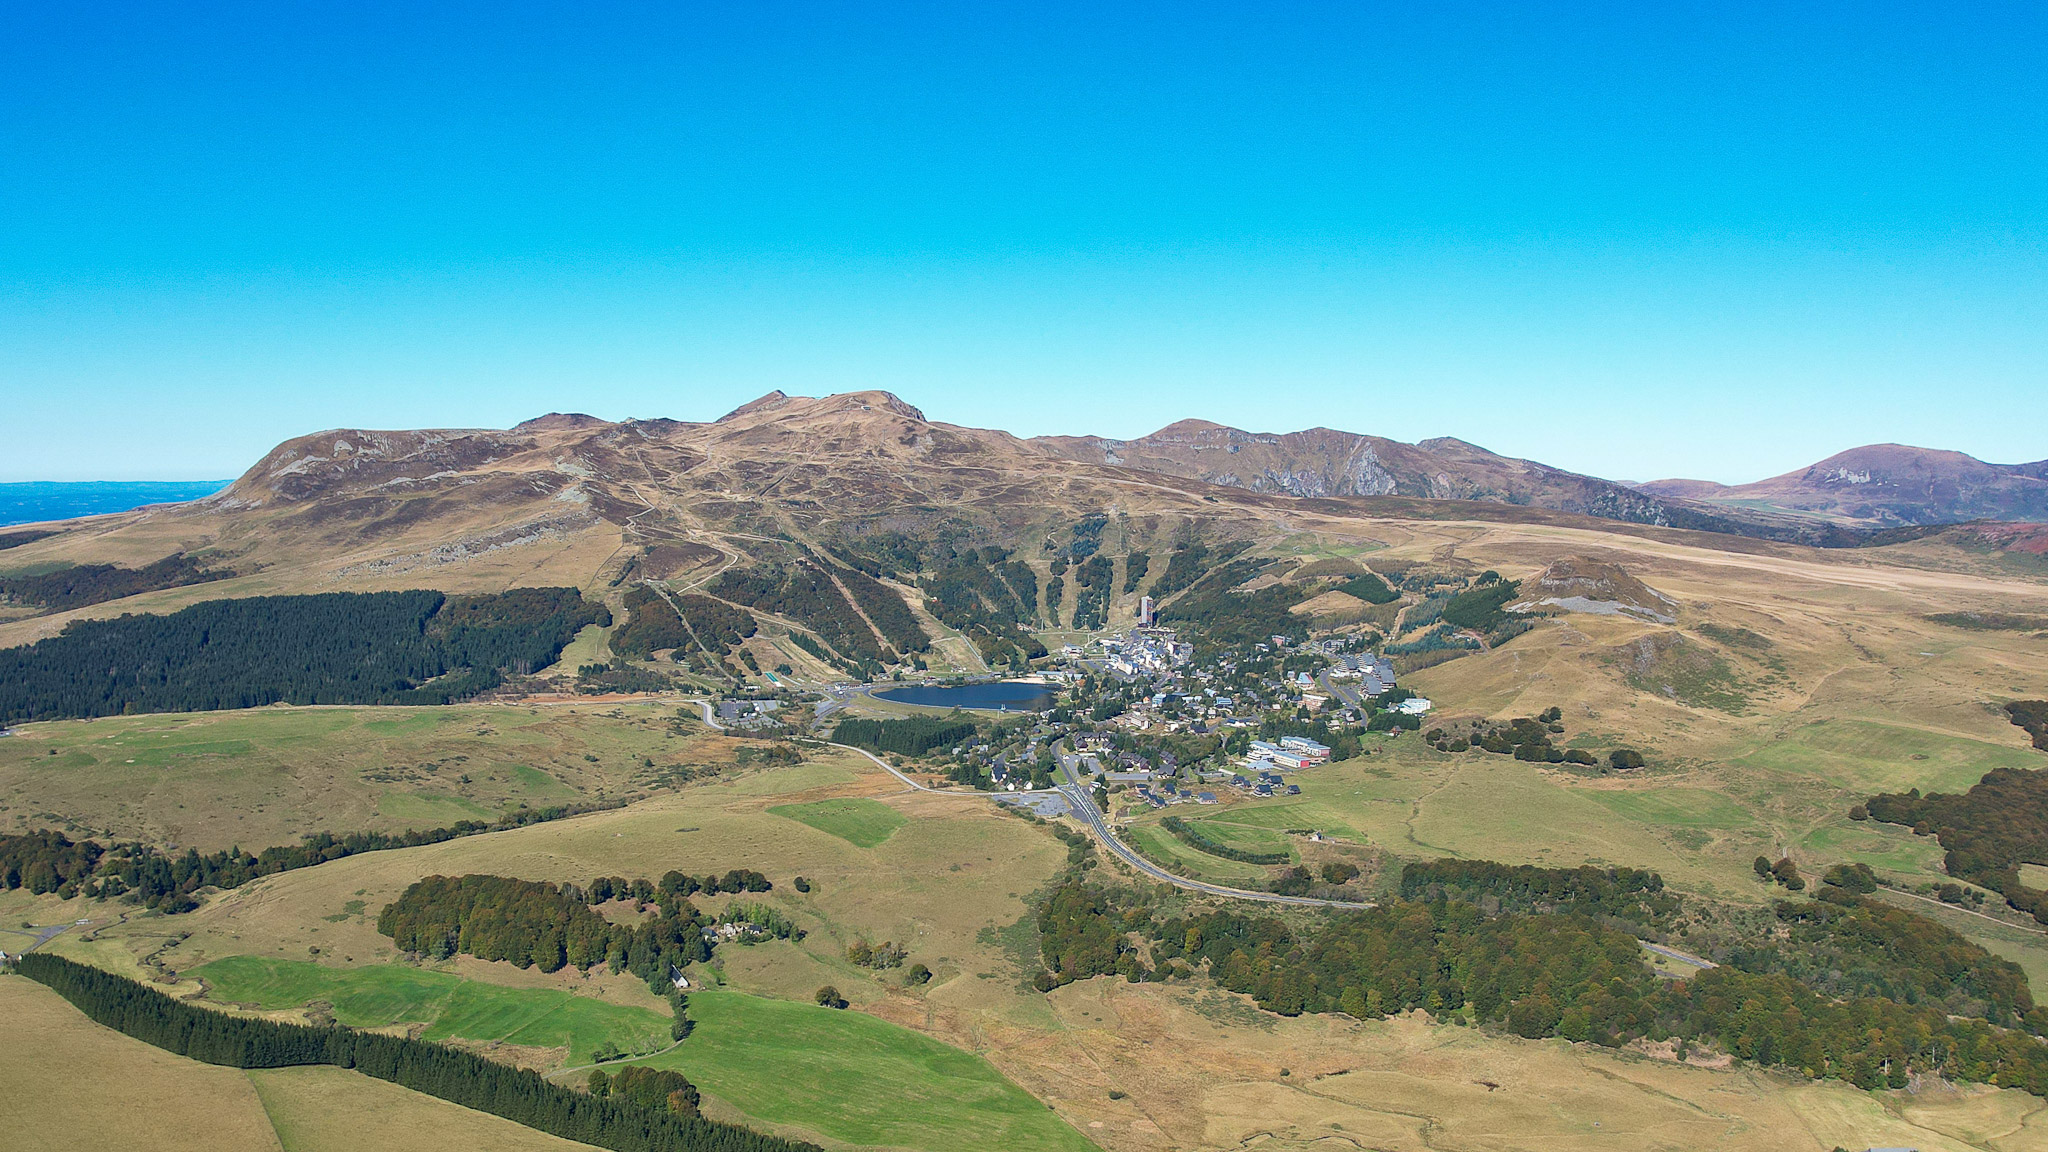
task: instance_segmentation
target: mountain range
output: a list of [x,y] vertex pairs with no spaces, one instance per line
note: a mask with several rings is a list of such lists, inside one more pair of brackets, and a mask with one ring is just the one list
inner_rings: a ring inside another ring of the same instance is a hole
[[2048,460],[2012,465],[1990,464],[1959,452],[1881,443],[1848,450],[1801,469],[1749,484],[1730,486],[1699,480],[1669,479],[1638,485],[1638,490],[1654,496],[1814,516],[1848,524],[1881,526],[1938,524],[1974,520],[2048,520]]
[[[886,391],[795,398],[776,391],[713,421],[605,420],[575,413],[552,413],[503,430],[330,430],[282,442],[224,490],[200,500],[57,524],[0,539],[8,569],[99,563],[139,569],[173,555],[236,577],[216,595],[338,587],[417,586],[423,578],[466,585],[702,578],[804,549],[828,549],[879,534],[1015,549],[1041,559],[1074,551],[1081,534],[1118,553],[1260,537],[1281,520],[1475,520],[1572,525],[1639,534],[1702,531],[1796,544],[1855,546],[1874,539],[1868,528],[2047,515],[2045,465],[1990,466],[1960,454],[1888,447],[1856,450],[1779,479],[1734,489],[1681,480],[1633,486],[1500,455],[1454,438],[1410,443],[1326,429],[1267,435],[1189,419],[1136,439],[1017,435],[938,422]],[[2018,543],[1987,538],[1970,546],[1989,551],[2032,550],[2033,534]]]

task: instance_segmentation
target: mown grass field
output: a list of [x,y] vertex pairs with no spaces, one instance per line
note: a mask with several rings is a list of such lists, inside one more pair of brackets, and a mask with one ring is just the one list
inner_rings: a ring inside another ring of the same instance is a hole
[[212,1001],[273,1011],[322,1002],[329,1005],[336,1021],[355,1027],[380,1027],[400,1023],[424,1024],[426,1039],[460,1039],[566,1051],[564,1063],[587,1063],[595,1049],[607,1043],[625,1052],[648,1052],[669,1044],[670,1017],[663,1013],[548,988],[509,988],[441,972],[394,965],[336,968],[305,962],[237,955],[190,970],[188,975],[206,981]]
[[320,1066],[249,1071],[247,1075],[284,1152],[360,1152],[369,1148],[387,1152],[448,1152],[453,1149],[488,1149],[495,1152],[576,1152],[594,1147],[559,1138],[483,1112],[476,1111],[344,1069]]
[[54,992],[21,976],[0,975],[0,1144],[12,1149],[67,1150],[148,1149],[170,1152],[282,1152],[255,1092],[241,1071],[205,1064],[172,1054],[93,1023]]
[[1012,1149],[1086,1150],[1091,1143],[980,1057],[862,1013],[713,989],[690,997],[697,1028],[685,1043],[668,1053],[638,1063],[674,1069],[751,1117],[855,1145],[925,1149],[934,1152],[1007,1152]]
[[840,838],[860,848],[874,848],[886,841],[906,820],[894,809],[871,799],[855,797],[773,806],[768,811]]
[[137,716],[23,725],[0,743],[0,832],[54,826],[71,832],[214,849],[237,844],[250,849],[294,842],[307,831],[404,830],[495,818],[515,807],[598,800],[657,784],[661,767],[729,762],[731,741],[686,718],[681,736],[671,734],[675,706],[556,705],[528,707],[459,705],[433,708],[270,708],[232,712]]

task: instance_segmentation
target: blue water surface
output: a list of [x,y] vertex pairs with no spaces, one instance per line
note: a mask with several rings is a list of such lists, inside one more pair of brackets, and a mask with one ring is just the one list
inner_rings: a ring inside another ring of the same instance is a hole
[[0,526],[39,522],[127,511],[144,505],[188,501],[208,496],[226,487],[230,480],[207,481],[71,482],[26,482],[0,483]]
[[1052,707],[1056,693],[1046,684],[1005,681],[948,687],[925,685],[915,685],[874,692],[877,698],[899,703],[931,707],[1019,711],[1037,711]]

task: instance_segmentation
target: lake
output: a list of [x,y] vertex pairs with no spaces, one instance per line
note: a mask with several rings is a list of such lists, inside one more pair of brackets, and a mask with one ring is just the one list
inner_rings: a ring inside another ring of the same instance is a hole
[[894,702],[928,707],[1018,711],[1039,711],[1051,706],[1055,698],[1053,687],[1045,684],[1006,681],[946,687],[926,685],[907,686],[874,692],[876,698]]

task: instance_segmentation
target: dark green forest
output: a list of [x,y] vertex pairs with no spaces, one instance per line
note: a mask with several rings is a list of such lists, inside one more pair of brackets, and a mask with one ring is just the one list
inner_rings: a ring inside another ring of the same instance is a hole
[[817,566],[807,561],[724,572],[708,589],[717,597],[798,621],[818,634],[833,650],[859,664],[880,664],[886,656],[873,630],[853,608],[831,577]]
[[1074,566],[1075,593],[1073,627],[1082,630],[1100,629],[1106,623],[1110,598],[1113,591],[1114,571],[1113,561],[1109,557],[1096,555]]
[[2048,924],[2048,891],[2028,887],[2020,880],[2019,865],[2048,859],[2048,772],[1997,767],[1964,794],[1910,792],[1875,796],[1850,814],[1911,827],[1916,834],[1935,834],[1945,850],[1944,868],[1949,875],[2001,893],[2013,907],[2031,913],[2039,923]]
[[53,612],[82,607],[158,590],[229,579],[237,574],[229,569],[203,569],[185,554],[174,554],[137,569],[104,564],[75,565],[32,576],[0,577],[0,600],[13,600]]
[[890,752],[908,756],[920,755],[934,748],[957,744],[973,738],[977,730],[974,721],[948,716],[878,720],[872,719],[844,719],[834,728],[833,741],[879,752]]
[[579,628],[610,621],[609,611],[570,588],[520,588],[497,594],[450,596],[434,590],[262,597],[203,602],[170,614],[72,621],[61,634],[32,645],[0,650],[0,723],[137,713],[246,708],[274,704],[444,704],[497,687],[507,672],[525,674],[553,663]]
[[721,659],[758,631],[754,615],[708,596],[688,593],[674,596],[674,604],[652,589],[643,586],[631,589],[623,599],[629,618],[611,638],[613,652],[631,658],[643,658],[655,651],[667,649],[691,651],[699,641]]
[[233,1016],[184,1003],[131,980],[49,954],[30,954],[17,959],[15,971],[51,988],[96,1022],[160,1048],[207,1063],[245,1069],[333,1064],[568,1139],[622,1152],[820,1152],[815,1145],[791,1141],[670,1109],[666,1100],[652,1108],[632,1094],[584,1094],[548,1082],[536,1072],[496,1062],[435,1043],[335,1026],[306,1026]]
[[1341,583],[1334,589],[1375,605],[1387,604],[1399,599],[1400,594],[1376,574],[1366,573]]

